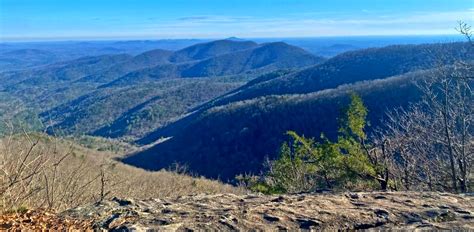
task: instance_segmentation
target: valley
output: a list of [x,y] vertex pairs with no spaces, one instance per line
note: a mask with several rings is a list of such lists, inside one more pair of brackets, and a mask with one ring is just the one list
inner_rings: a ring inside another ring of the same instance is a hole
[[[8,51],[31,61],[27,66],[13,66],[0,72],[0,153],[4,167],[4,182],[1,186],[5,216],[0,218],[0,228],[20,228],[10,222],[29,220],[28,228],[37,228],[45,219],[70,228],[97,229],[170,228],[233,230],[255,228],[267,229],[284,228],[288,229],[343,228],[349,229],[386,228],[414,229],[419,228],[472,228],[470,196],[444,193],[423,195],[417,191],[466,192],[472,188],[469,152],[473,149],[471,120],[474,55],[472,42],[393,45],[360,49],[343,45],[340,54],[324,57],[284,42],[257,42],[233,38],[213,41],[184,41],[167,44],[172,50],[157,48],[145,51],[103,53],[99,46],[88,56],[45,59],[47,54],[21,50]],[[452,147],[456,155],[459,179],[450,182],[449,160],[444,147]],[[451,145],[444,143],[444,133],[436,134],[443,125],[453,132]],[[303,210],[318,215],[314,220],[307,214],[296,213],[309,202],[319,202]],[[452,124],[443,124],[443,107],[449,107]],[[355,206],[349,214],[338,214],[340,203],[349,208]],[[226,218],[218,206],[223,204],[230,205]],[[367,205],[385,209],[370,213]],[[163,221],[150,221],[149,212]],[[213,220],[212,224],[205,224],[202,218]],[[433,165],[439,165],[439,171],[429,169]],[[453,101],[448,105],[439,96]],[[139,46],[134,41],[129,49]],[[403,208],[411,204],[418,208]]]
[[410,103],[422,100],[415,84],[430,75],[431,71],[441,65],[447,67],[459,60],[472,62],[474,53],[466,52],[471,49],[468,43],[423,44],[419,45],[397,45],[346,52],[329,59],[312,54],[300,48],[281,42],[259,44],[255,42],[235,39],[198,43],[175,51],[156,49],[135,55],[125,54],[114,54],[85,57],[17,71],[5,71],[0,74],[0,85],[3,102],[1,118],[4,132],[12,125],[45,132],[58,136],[75,136],[88,135],[114,139],[138,145],[153,144],[164,137],[169,139],[142,151],[129,154],[123,159],[125,163],[150,170],[166,169],[175,162],[188,166],[192,172],[211,178],[218,178],[232,182],[235,176],[244,173],[257,173],[262,170],[265,157],[274,159],[279,145],[284,139],[286,131],[292,130],[310,137],[316,137],[323,133],[331,138],[337,137],[338,115],[351,93],[358,93],[364,101],[369,111],[370,130],[378,130],[386,117],[387,109],[404,108]]
[[[265,44],[259,45],[253,42],[246,42],[223,40],[199,44],[174,52],[162,50],[154,50],[134,56],[125,54],[86,57],[25,70],[3,72],[0,76],[2,93],[7,97],[16,98],[36,113],[28,123],[33,124],[40,122],[50,133],[65,134],[80,134],[101,135],[105,137],[127,137],[137,138],[178,118],[189,110],[242,85],[253,77],[263,73],[279,69],[304,67],[322,62],[324,58],[314,56],[303,50],[286,44]],[[112,107],[114,100],[120,101],[121,106]],[[2,115],[2,118],[13,119],[12,115]],[[290,57],[298,63],[292,63],[288,58]],[[170,107],[164,104],[176,105],[176,107]],[[18,108],[18,114],[25,111]],[[79,128],[86,125],[87,121],[87,128]]]

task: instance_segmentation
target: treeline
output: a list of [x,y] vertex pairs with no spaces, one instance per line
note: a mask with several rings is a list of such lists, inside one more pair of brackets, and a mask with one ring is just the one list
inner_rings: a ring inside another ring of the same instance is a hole
[[[330,140],[323,134],[318,138],[307,138],[289,130],[289,141],[283,143],[277,159],[268,161],[266,165],[267,171],[261,176],[237,176],[240,183],[255,191],[270,193],[304,192],[324,189],[375,190],[399,190],[469,192],[473,189],[472,179],[474,155],[474,98],[473,94],[474,72],[472,63],[459,61],[449,67],[439,67],[426,74],[427,77],[416,83],[422,95],[422,100],[407,107],[391,110],[383,128],[374,131],[369,137],[366,132],[368,124],[367,117],[369,113],[362,100],[358,95],[353,94],[350,103],[340,117],[337,139]],[[461,23],[460,30],[470,40],[469,26]]]
[[365,101],[370,112],[368,116],[371,126],[367,128],[367,133],[382,125],[380,122],[385,118],[386,110],[401,107],[406,107],[407,102],[415,102],[420,100],[420,92],[412,82],[422,78],[422,72],[382,80],[352,84],[333,89],[302,95],[267,96],[246,101],[236,102],[222,106],[212,108],[203,112],[198,112],[171,124],[151,135],[147,142],[153,142],[161,137],[172,138],[151,148],[128,157],[123,161],[127,163],[151,170],[159,170],[177,162],[188,165],[190,170],[210,178],[219,178],[225,181],[232,181],[236,175],[243,173],[259,173],[266,158],[275,159],[278,148],[285,136],[286,131],[291,130],[309,137],[319,137],[320,133],[324,133],[329,139],[337,139],[338,116],[342,107],[350,102],[348,95],[353,92],[358,93]]
[[259,180],[254,177],[240,176],[236,178],[254,190],[268,193],[305,192],[317,189],[329,189],[338,188],[361,189],[373,188],[378,184],[381,189],[396,188],[396,184],[389,179],[389,172],[386,159],[379,159],[386,157],[385,150],[381,149],[381,154],[375,149],[372,144],[368,144],[367,137],[365,130],[367,123],[366,119],[368,112],[361,98],[353,93],[349,106],[344,112],[340,121],[339,135],[336,141],[331,141],[323,133],[319,139],[301,136],[292,131],[287,132],[291,140],[282,144],[277,160],[268,161],[268,170],[263,178]]

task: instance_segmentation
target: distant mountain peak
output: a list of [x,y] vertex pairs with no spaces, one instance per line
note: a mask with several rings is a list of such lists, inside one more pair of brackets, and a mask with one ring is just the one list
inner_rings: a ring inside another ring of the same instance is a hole
[[258,47],[258,44],[252,41],[244,41],[222,40],[218,40],[209,42],[196,44],[192,46],[177,51],[171,59],[174,62],[179,62],[195,60],[200,60],[209,58],[229,53],[245,50],[253,48]]
[[223,40],[237,41],[249,41],[247,40],[236,37],[229,37]]

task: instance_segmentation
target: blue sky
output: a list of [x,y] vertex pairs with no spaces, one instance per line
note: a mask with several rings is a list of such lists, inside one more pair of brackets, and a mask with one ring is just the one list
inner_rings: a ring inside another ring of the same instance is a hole
[[474,0],[319,0],[142,0],[0,0],[0,40],[7,41],[21,40],[78,39],[149,39],[172,38],[219,38],[232,36],[243,37],[301,37],[375,35],[413,35],[454,34],[457,19],[473,24],[474,20]]

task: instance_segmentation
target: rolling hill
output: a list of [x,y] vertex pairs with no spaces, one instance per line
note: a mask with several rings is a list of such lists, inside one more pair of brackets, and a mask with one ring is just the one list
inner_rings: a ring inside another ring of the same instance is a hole
[[[468,43],[449,43],[444,44],[404,45],[391,46],[380,48],[374,48],[344,53],[328,60],[318,65],[299,71],[283,71],[271,72],[256,78],[250,81],[245,85],[207,103],[195,109],[203,111],[216,106],[220,106],[235,102],[271,95],[294,94],[302,94],[314,92],[327,89],[336,88],[341,85],[354,83],[360,81],[368,81],[378,79],[382,79],[418,70],[430,69],[438,65],[438,60],[443,64],[451,64],[455,59],[470,60],[474,60],[474,55],[465,51],[472,48]],[[172,128],[163,128],[152,133],[137,142],[144,144],[151,143],[162,136],[172,136],[176,130]],[[189,120],[184,120],[175,127],[181,127]],[[436,59],[439,57],[445,60]]]
[[69,41],[15,42],[0,42],[0,72],[7,71],[16,71],[28,68],[38,67],[64,61],[69,61],[88,56],[95,56],[121,54],[129,54],[133,56],[152,50],[157,49],[176,51],[195,44],[205,42],[210,40],[196,39],[165,39],[163,40],[140,40],[118,41]]
[[348,96],[353,92],[360,94],[368,107],[372,128],[380,126],[386,111],[398,107],[404,107],[410,102],[415,102],[419,100],[420,95],[414,81],[431,77],[430,69],[435,68],[440,64],[449,66],[456,59],[473,61],[472,53],[465,53],[466,49],[471,49],[470,45],[461,43],[450,44],[393,46],[345,53],[316,66],[300,71],[293,72],[283,71],[271,73],[255,79],[244,86],[226,95],[200,107],[192,114],[165,127],[161,128],[138,141],[143,144],[153,143],[160,138],[170,138],[149,149],[130,156],[124,162],[152,170],[166,167],[175,162],[188,165],[192,171],[213,178],[220,178],[231,181],[235,175],[243,173],[258,173],[261,169],[265,157],[274,158],[287,130],[294,130],[301,134],[318,137],[322,132],[334,139],[337,132],[337,120],[340,110],[348,101]]
[[[183,63],[167,63],[129,73],[101,87],[120,86],[124,86],[144,82],[153,81],[157,79],[187,77],[215,77],[222,76],[259,74],[287,68],[300,68],[315,65],[324,61],[324,58],[315,56],[303,50],[303,49],[279,42],[252,46],[248,49],[244,49],[242,44],[255,44],[244,41],[216,41],[209,43],[194,45],[191,50],[186,52],[188,59]],[[226,46],[224,51],[235,50],[235,52],[223,53],[215,52],[216,47],[221,47],[223,42]],[[182,49],[170,56],[170,62],[176,62],[175,56],[184,57]],[[191,58],[199,59],[210,55],[210,53],[216,54],[216,56],[200,60],[195,60],[191,61]],[[235,47],[228,46],[235,43]]]
[[114,66],[110,67],[104,72],[99,72],[82,78],[76,81],[79,82],[93,82],[99,84],[104,84],[114,80],[116,78],[127,74],[134,71],[146,68],[168,63],[169,57],[174,53],[171,51],[159,49],[154,50],[148,51],[141,54],[135,56],[123,62],[120,62]]
[[39,115],[45,122],[52,122],[53,126],[49,128],[49,133],[70,134],[88,134],[115,138],[127,136],[134,138],[139,138],[152,131],[177,119],[191,108],[195,107],[210,99],[217,97],[241,85],[236,82],[225,83],[206,79],[194,80],[169,79],[157,82],[120,88],[103,88],[89,93],[44,112]]
[[[150,170],[158,170],[169,167],[173,162],[185,165],[192,171],[210,178],[219,178],[225,181],[233,180],[236,175],[243,173],[257,173],[262,170],[265,157],[274,158],[280,145],[285,139],[285,131],[293,130],[306,136],[312,136],[319,137],[321,132],[334,139],[338,126],[338,116],[342,108],[349,100],[350,93],[355,92],[361,95],[366,103],[370,113],[372,125],[377,126],[383,117],[385,110],[405,105],[408,101],[418,101],[419,94],[412,80],[420,76],[415,73],[411,73],[402,76],[353,84],[307,94],[283,95],[273,95],[235,102],[201,111],[174,123],[153,133],[153,137],[163,137],[169,139],[146,150],[132,155],[122,160],[126,163]],[[157,140],[148,140],[146,136],[141,142],[153,142]]]
[[126,158],[124,162],[148,169],[162,169],[175,162],[189,165],[191,171],[210,177],[230,180],[238,173],[260,171],[265,157],[273,157],[287,130],[294,130],[308,136],[318,136],[322,132],[333,138],[336,133],[338,113],[347,101],[349,92],[357,92],[363,97],[370,111],[372,126],[377,127],[383,119],[385,111],[418,100],[419,95],[412,81],[428,77],[429,70],[441,65],[448,67],[455,60],[474,60],[472,52],[468,52],[472,47],[465,43],[402,45],[366,49],[347,52],[327,60],[311,54],[300,48],[279,42],[258,44],[254,42],[231,39],[197,44],[175,51],[156,49],[135,55],[119,54],[86,57],[23,70],[0,73],[0,98],[16,103],[3,106],[2,119],[27,118],[39,129],[38,118],[51,134],[79,135],[83,134],[115,138],[147,145],[168,139],[149,148]]
[[136,139],[185,115],[190,110],[212,99],[222,95],[243,85],[247,81],[262,74],[284,68],[296,69],[317,64],[325,60],[299,48],[282,43],[257,44],[251,41],[229,40],[219,40],[195,45],[176,51],[156,49],[136,55],[118,54],[84,57],[73,60],[60,62],[30,69],[0,73],[0,89],[4,94],[20,100],[35,114],[40,118],[50,133],[71,134],[91,134],[109,137],[130,137]]
[[266,71],[270,71],[288,68],[296,68],[314,65],[320,63],[324,60],[323,58],[314,56],[300,48],[296,47],[280,42],[276,42],[262,45],[253,49],[227,54],[208,59],[193,65],[182,72],[183,77],[193,77],[216,76],[242,74],[247,72]]
[[448,43],[446,44],[402,45],[391,46],[379,48],[374,48],[355,51],[344,53],[328,60],[316,66],[308,68],[300,72],[294,72],[275,78],[270,78],[256,79],[250,82],[246,85],[214,101],[205,107],[220,105],[230,102],[254,98],[256,97],[275,94],[284,94],[307,93],[336,87],[343,84],[353,83],[359,81],[379,79],[414,71],[432,68],[438,65],[444,65],[453,63],[456,59],[467,60],[474,60],[474,53],[468,51],[473,47],[467,43]]
[[42,65],[54,62],[60,60],[58,56],[51,52],[45,50],[35,49],[18,49],[14,50],[8,50],[4,52],[0,52],[0,70],[12,70],[33,67]]
[[177,51],[170,57],[170,61],[175,63],[179,63],[196,60],[201,60],[225,54],[229,53],[233,53],[238,51],[250,49],[258,47],[258,44],[252,41],[225,40],[218,40],[214,41],[205,43],[200,43]]

